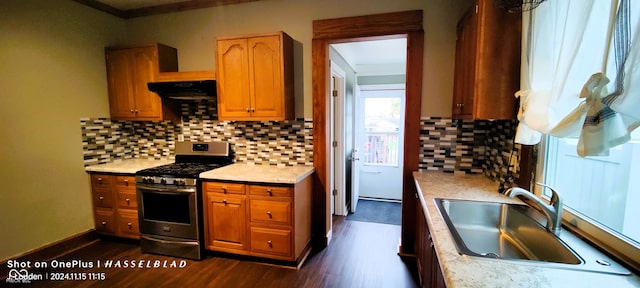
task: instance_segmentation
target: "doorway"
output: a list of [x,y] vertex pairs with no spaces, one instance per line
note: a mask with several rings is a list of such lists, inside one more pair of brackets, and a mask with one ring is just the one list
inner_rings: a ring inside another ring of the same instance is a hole
[[[332,215],[348,216],[353,219],[375,220],[393,218],[399,226],[400,212],[399,205],[391,205],[397,209],[380,209],[380,211],[390,211],[397,215],[386,217],[370,210],[381,206],[370,201],[391,201],[399,203],[402,199],[402,168],[403,164],[406,69],[406,38],[379,40],[364,40],[330,45],[331,77],[331,99],[332,157],[331,167],[332,190],[331,211]],[[358,213],[357,207],[360,199],[367,200],[363,214],[354,217],[353,213]],[[369,214],[374,217],[362,217]]]
[[314,207],[319,208],[314,210],[314,233],[318,236],[316,245],[320,248],[325,247],[331,242],[332,222],[330,210],[331,191],[329,182],[331,145],[329,131],[330,119],[330,98],[328,92],[330,85],[329,45],[333,44],[374,38],[379,40],[388,39],[406,38],[407,59],[406,78],[406,97],[404,131],[404,152],[402,172],[402,220],[400,253],[413,253],[413,241],[415,232],[416,202],[414,196],[417,191],[411,174],[418,169],[419,132],[422,91],[422,79],[424,44],[424,34],[422,26],[423,14],[421,10],[313,21],[312,59],[313,121],[313,149],[315,173],[314,190]]

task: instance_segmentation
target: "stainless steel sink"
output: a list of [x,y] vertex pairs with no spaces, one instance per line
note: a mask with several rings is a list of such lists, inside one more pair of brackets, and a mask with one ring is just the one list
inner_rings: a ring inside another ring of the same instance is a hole
[[490,202],[446,199],[437,198],[435,202],[452,235],[459,253],[470,256],[527,262],[527,264],[542,265],[573,269],[619,274],[629,274],[630,272],[612,260],[579,239],[567,231],[562,231],[559,237],[548,231],[542,225],[546,220],[542,214],[527,205]]

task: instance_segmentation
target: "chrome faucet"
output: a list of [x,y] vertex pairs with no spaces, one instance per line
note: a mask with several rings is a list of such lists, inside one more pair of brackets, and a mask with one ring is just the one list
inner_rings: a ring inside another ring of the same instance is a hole
[[552,188],[541,183],[535,183],[552,191],[552,196],[549,204],[546,204],[535,195],[529,191],[518,187],[509,188],[504,194],[505,195],[512,198],[516,196],[523,196],[538,206],[547,219],[546,229],[550,232],[559,235],[561,228],[562,201],[558,193]]

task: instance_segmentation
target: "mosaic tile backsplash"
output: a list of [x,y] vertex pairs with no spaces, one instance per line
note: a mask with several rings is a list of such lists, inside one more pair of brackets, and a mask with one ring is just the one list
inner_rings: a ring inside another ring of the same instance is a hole
[[507,181],[509,171],[517,178],[517,167],[508,167],[511,156],[518,164],[520,145],[512,144],[517,124],[516,120],[498,120],[494,121],[480,120],[473,121],[467,120],[455,120],[450,118],[426,117],[421,119],[419,169],[423,171],[440,171],[452,173],[483,173],[495,181]]
[[232,145],[238,162],[262,165],[292,166],[297,165],[312,165],[312,120],[254,122],[218,121],[215,112],[215,102],[202,101],[182,103],[182,124],[169,121],[158,122],[138,121],[114,121],[103,118],[80,118],[83,141],[84,164],[89,165],[107,163],[117,159],[139,158],[172,159],[176,140],[182,138],[187,141],[211,141],[216,140],[229,141]]
[[[103,118],[80,118],[83,141],[84,165],[108,163],[117,159],[142,158],[172,159],[176,139],[182,138],[189,141],[202,141],[223,140],[231,143],[236,154],[236,161],[250,164],[288,166],[313,164],[312,119],[276,122],[217,121],[215,103],[204,100],[197,102],[183,102],[182,107],[182,123],[163,122],[115,121]],[[514,145],[512,141],[517,121],[472,121],[433,117],[425,117],[421,119],[419,169],[441,171],[451,173],[482,173],[497,181],[504,181],[508,176],[510,157],[519,160],[519,145]],[[510,167],[511,172],[517,177],[516,167]]]

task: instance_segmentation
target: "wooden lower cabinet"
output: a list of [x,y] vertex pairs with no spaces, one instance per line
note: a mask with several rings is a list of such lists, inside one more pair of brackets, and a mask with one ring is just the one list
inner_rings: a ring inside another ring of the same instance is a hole
[[96,231],[102,234],[135,239],[139,239],[139,235],[137,205],[135,185],[135,175],[90,174],[94,213],[95,227]]
[[439,261],[437,257],[433,241],[432,242],[430,231],[426,220],[424,211],[420,200],[417,198],[416,219],[416,230],[415,249],[420,286],[424,288],[442,288],[446,287],[443,273],[441,269]]
[[203,182],[205,241],[205,248],[209,250],[224,252],[299,263],[304,260],[310,249],[311,231],[311,177],[307,177],[298,183],[289,185],[224,182]]

